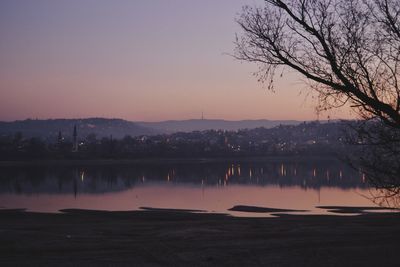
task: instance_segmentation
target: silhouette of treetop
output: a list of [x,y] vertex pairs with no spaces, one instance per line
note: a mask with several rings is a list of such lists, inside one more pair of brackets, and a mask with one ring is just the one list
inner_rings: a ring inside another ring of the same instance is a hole
[[266,0],[264,7],[255,7],[245,6],[241,15],[237,21],[242,30],[242,34],[236,38],[236,48],[235,57],[241,60],[258,63],[260,68],[258,73],[260,81],[267,82],[269,88],[273,90],[273,82],[276,71],[293,70],[305,77],[310,87],[319,93],[320,110],[341,106],[347,103],[364,118],[378,118],[391,127],[400,128],[400,90],[399,86],[400,32],[400,6],[398,0],[294,0],[290,1]]

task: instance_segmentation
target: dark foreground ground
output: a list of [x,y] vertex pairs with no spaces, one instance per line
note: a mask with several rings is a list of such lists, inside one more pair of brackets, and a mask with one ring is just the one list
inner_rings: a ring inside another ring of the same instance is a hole
[[197,214],[175,211],[154,210],[130,212],[105,212],[72,210],[59,214],[48,214],[1,210],[0,215],[0,266],[121,266],[314,266],[400,266],[400,215],[395,213],[383,214],[371,214],[359,216],[291,216],[285,215],[278,218],[238,218],[215,214]]

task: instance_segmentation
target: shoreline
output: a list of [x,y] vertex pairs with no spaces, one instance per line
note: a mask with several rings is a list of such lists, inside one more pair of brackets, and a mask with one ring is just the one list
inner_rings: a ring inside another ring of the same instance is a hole
[[0,260],[1,266],[55,266],[98,266],[222,266],[396,266],[398,262],[398,250],[400,238],[400,213],[386,213],[351,216],[299,215],[282,215],[278,217],[266,218],[233,217],[222,214],[194,213],[174,210],[153,210],[117,212],[70,209],[58,214],[29,212],[16,210],[0,211],[0,254],[4,256]]
[[338,157],[332,156],[325,156],[321,157],[315,156],[267,156],[265,157],[234,157],[212,158],[213,157],[205,158],[151,158],[129,159],[60,159],[38,160],[22,160],[0,161],[0,167],[39,166],[73,166],[86,165],[90,166],[105,165],[119,165],[142,164],[194,164],[217,163],[230,163],[267,162],[278,162],[282,161],[291,162],[325,162],[334,161],[338,162],[342,161]]

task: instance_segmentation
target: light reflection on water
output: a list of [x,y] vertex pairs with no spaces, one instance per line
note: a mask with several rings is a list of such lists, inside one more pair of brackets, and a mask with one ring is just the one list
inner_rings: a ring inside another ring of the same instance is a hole
[[[236,205],[243,205],[290,209],[308,210],[315,214],[327,214],[327,210],[315,208],[322,205],[359,206],[373,206],[368,197],[369,191],[361,172],[357,172],[337,162],[323,161],[316,163],[277,162],[233,163],[158,164],[107,166],[53,167],[32,167],[26,168],[4,167],[0,169],[0,207],[5,208],[24,208],[35,211],[54,212],[64,208],[72,208],[110,210],[136,210],[143,206],[159,208],[192,209],[205,210],[209,212],[227,213],[228,209]],[[228,213],[238,216],[266,216],[266,214],[235,212]]]

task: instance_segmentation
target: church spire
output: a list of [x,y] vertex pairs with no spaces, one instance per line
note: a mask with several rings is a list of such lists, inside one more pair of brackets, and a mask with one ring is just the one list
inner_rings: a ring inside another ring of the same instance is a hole
[[77,135],[77,129],[76,125],[74,125],[73,136],[73,145],[72,150],[73,152],[77,152],[78,150]]

